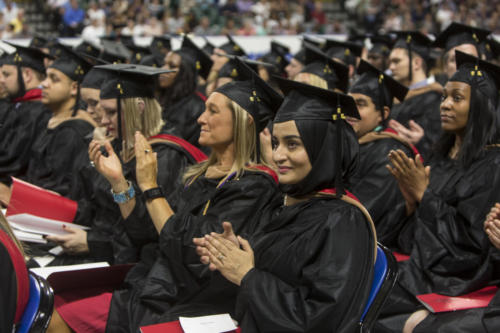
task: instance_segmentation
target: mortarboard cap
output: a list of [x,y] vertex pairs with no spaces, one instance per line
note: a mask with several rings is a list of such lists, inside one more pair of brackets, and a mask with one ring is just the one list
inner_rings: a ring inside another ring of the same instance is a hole
[[215,47],[204,35],[203,38],[205,40],[205,44],[202,49],[208,54],[211,55],[213,54]]
[[285,74],[285,69],[288,64],[287,56],[290,52],[288,47],[275,41],[271,41],[271,51],[262,57],[261,60],[268,63],[275,65],[275,70],[273,74],[277,75],[281,75]]
[[490,98],[495,104],[497,107],[498,94],[500,87],[500,67],[498,66],[468,54],[455,50],[457,70],[449,80],[450,81],[457,81],[467,83],[472,87],[471,90],[477,91],[481,91],[482,94]]
[[160,53],[164,55],[166,55],[171,49],[171,37],[166,35],[162,35],[164,36],[154,36],[152,40],[150,45],[150,49],[152,53]]
[[149,66],[157,68],[161,68],[164,64],[165,57],[163,54],[159,53],[152,53],[154,54],[147,55],[142,58],[139,64],[142,65]]
[[340,41],[329,39],[327,39],[322,49],[329,57],[338,59],[342,62],[347,65],[356,65],[356,57],[360,57],[362,52],[362,46],[357,43],[346,41]]
[[28,67],[33,69],[41,73],[45,73],[44,58],[52,58],[51,56],[41,51],[37,48],[31,47],[26,47],[14,44],[5,41],[3,42],[16,48],[16,51],[5,58],[4,64],[17,66],[22,67]]
[[98,68],[92,68],[85,76],[81,84],[82,89],[83,88],[87,88],[100,90],[102,85],[104,84],[110,75],[108,71]]
[[63,54],[65,55],[58,58],[48,67],[59,70],[67,76],[74,81],[81,82],[87,72],[91,69],[93,65],[86,59],[75,52],[69,47],[61,44],[60,47],[63,48]]
[[91,56],[96,58],[99,57],[100,52],[101,52],[100,48],[86,41],[82,41],[81,43],[74,48],[74,51],[78,53],[83,53]]
[[46,38],[38,34],[36,34],[31,40],[29,45],[30,47],[39,48],[47,48],[49,43],[49,40]]
[[136,64],[140,63],[142,59],[146,56],[151,54],[150,48],[148,47],[140,46],[135,44],[131,44],[127,46],[126,46],[131,52],[130,63],[132,63]]
[[102,42],[103,48],[101,53],[100,58],[110,63],[126,63],[130,58],[132,54],[130,50],[121,43],[107,40],[103,39]]
[[380,54],[387,57],[389,56],[394,43],[393,42],[393,41],[389,35],[374,35],[368,37],[372,45],[368,52],[371,53]]
[[226,52],[226,54],[230,55],[241,56],[246,56],[246,54],[239,44],[235,42],[231,35],[226,35],[229,41],[218,48]]
[[451,49],[457,46],[465,44],[470,44],[475,45],[477,49],[480,43],[485,40],[487,36],[491,33],[489,30],[482,29],[473,27],[456,22],[452,22],[448,27],[437,36],[435,40],[432,44],[432,46],[444,49],[445,54]]
[[403,48],[415,52],[426,61],[429,59],[431,40],[425,35],[418,31],[393,31],[397,36],[397,38],[393,48]]
[[494,37],[490,35],[483,41],[479,44],[479,48],[480,52],[479,52],[487,61],[491,61],[497,59],[500,55],[500,44]]
[[312,45],[305,43],[305,66],[301,72],[304,73],[310,73],[320,77],[326,81],[328,85],[328,89],[339,89],[345,92],[347,91],[349,80],[349,71],[348,67],[332,59],[318,48]]
[[196,45],[188,36],[184,36],[182,44],[180,50],[174,51],[180,54],[182,58],[187,60],[191,63],[195,70],[201,77],[205,79],[207,78],[213,64],[213,62],[208,54]]

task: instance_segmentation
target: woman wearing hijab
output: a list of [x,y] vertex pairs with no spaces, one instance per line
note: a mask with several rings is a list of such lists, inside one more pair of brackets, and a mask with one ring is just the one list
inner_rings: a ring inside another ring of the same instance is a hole
[[163,68],[173,70],[172,72],[160,75],[159,80],[159,86],[162,91],[159,98],[163,109],[164,131],[179,136],[195,146],[199,147],[198,140],[200,129],[196,121],[204,110],[205,106],[204,102],[206,98],[197,92],[198,75],[206,79],[212,65],[212,62],[207,54],[195,45],[189,37],[185,36],[182,44],[181,49],[169,52],[166,56]]
[[351,97],[292,81],[277,79],[286,97],[275,118],[273,128],[273,158],[278,168],[280,185],[286,194],[283,207],[265,227],[248,241],[239,235],[236,239],[229,223],[225,223],[226,232],[221,236],[213,233],[195,241],[202,262],[209,263],[210,269],[217,270],[228,280],[239,287],[236,308],[236,317],[242,332],[354,332],[357,328],[371,287],[376,241],[374,230],[368,213],[346,189],[355,170],[358,156],[357,139],[351,127],[342,119],[346,116],[359,117],[354,101]]
[[[177,208],[171,206],[170,199],[165,199],[157,185],[156,171],[164,168],[151,153],[151,148],[141,135],[136,136],[135,152],[137,160],[136,175],[140,189],[144,193],[147,209],[153,221],[150,226],[143,220],[125,221],[127,230],[131,230],[133,224],[136,230],[154,227],[159,237],[159,246],[156,252],[142,257],[140,261],[128,274],[123,288],[114,292],[97,296],[100,311],[99,315],[89,313],[88,303],[58,304],[56,299],[56,309],[67,324],[77,332],[90,325],[94,331],[116,331],[137,332],[140,326],[178,319],[179,315],[203,315],[227,312],[234,313],[236,287],[229,283],[200,263],[192,242],[193,237],[200,237],[211,231],[222,232],[222,221],[231,220],[238,233],[246,236],[252,234],[270,219],[271,214],[281,199],[274,173],[267,168],[256,163],[259,159],[257,135],[265,126],[283,99],[250,70],[241,65],[249,80],[230,83],[212,94],[207,101],[205,110],[198,120],[201,127],[200,144],[209,146],[213,151],[208,160],[191,167],[184,174],[184,188]],[[96,166],[106,159],[98,151],[94,160]],[[132,240],[136,234],[128,233]]]
[[[492,248],[483,229],[484,218],[493,204],[499,200],[498,189],[500,185],[500,159],[497,106],[500,83],[500,68],[477,58],[457,51],[456,55],[458,70],[450,79],[444,88],[441,106],[441,123],[444,134],[439,143],[439,148],[430,160],[430,166],[424,166],[420,159],[412,160],[398,150],[388,154],[392,164],[390,171],[397,180],[406,202],[407,218],[399,239],[399,247],[410,255],[410,259],[399,264],[400,277],[378,321],[378,328],[386,332],[400,332],[404,326],[405,332],[438,332],[440,315],[429,316],[414,296],[435,293],[451,296],[460,296],[480,289],[498,280],[499,276],[494,267],[499,264],[493,255]],[[470,331],[467,322],[459,321],[454,328],[455,333]]]

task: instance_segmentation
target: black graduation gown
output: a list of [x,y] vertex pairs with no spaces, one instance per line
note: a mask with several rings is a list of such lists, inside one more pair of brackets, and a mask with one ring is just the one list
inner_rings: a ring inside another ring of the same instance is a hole
[[421,126],[425,132],[424,137],[415,145],[425,159],[429,158],[433,144],[441,137],[441,132],[440,107],[442,92],[442,86],[437,83],[434,83],[419,89],[411,90],[408,95],[402,103],[394,105],[391,110],[391,117],[407,127],[410,120],[413,120]]
[[[137,332],[140,326],[156,323],[177,320],[180,315],[204,315],[229,312],[233,314],[237,291],[237,287],[225,279],[217,272],[210,272],[206,265],[201,264],[192,241],[193,237],[200,237],[213,231],[222,232],[222,221],[231,221],[236,234],[246,237],[256,232],[260,226],[270,220],[272,212],[278,207],[282,200],[277,184],[268,174],[258,171],[246,171],[241,177],[229,181],[217,189],[219,181],[201,176],[183,191],[178,210],[166,223],[159,236],[159,248],[156,252],[141,256],[141,260],[128,274],[124,288],[114,292],[109,314],[107,328],[107,332]],[[209,205],[205,216],[203,213],[207,206],[208,201]]]
[[405,201],[399,189],[397,181],[387,169],[385,165],[389,164],[388,155],[390,151],[399,149],[406,153],[408,157],[414,157],[414,152],[409,146],[400,141],[390,137],[375,139],[378,136],[384,136],[385,133],[378,134],[373,132],[369,136],[373,136],[375,140],[368,142],[360,141],[360,156],[358,168],[356,174],[351,180],[351,191],[356,196],[369,212],[376,226],[377,236],[378,241],[387,246],[392,248],[396,244],[399,232],[402,226],[403,218],[406,212]]
[[395,331],[400,330],[406,318],[420,306],[414,295],[436,293],[453,296],[462,295],[482,288],[499,280],[498,261],[483,229],[483,223],[486,215],[495,202],[500,201],[500,148],[488,148],[482,156],[466,169],[460,168],[455,160],[435,158],[431,163],[431,174],[430,183],[415,213],[407,219],[399,239],[399,245],[405,252],[410,253],[410,260],[399,263],[399,280],[384,309],[379,321],[382,326],[381,332],[390,331],[387,327],[391,327]]
[[205,103],[199,95],[195,92],[194,92],[171,105],[165,108],[164,108],[162,116],[165,124],[161,132],[172,134],[180,137],[197,147],[205,149],[199,145],[198,140],[200,133],[200,127],[197,122],[198,117],[205,111]]
[[255,255],[255,267],[243,278],[238,295],[236,313],[242,332],[354,332],[358,327],[361,315],[370,291],[373,273],[374,251],[374,241],[372,232],[362,212],[356,207],[343,201],[331,198],[316,198],[288,207],[284,207],[276,218],[259,234],[254,237],[252,243]]
[[4,333],[12,332],[15,316],[17,301],[17,278],[12,261],[11,257],[4,244],[0,241],[0,286],[1,284],[0,293],[0,332],[6,332]]
[[[124,175],[127,180],[131,181],[136,192],[136,205],[131,218],[137,217],[142,224],[140,229],[131,231],[141,241],[131,242],[126,233],[118,204],[115,203],[111,194],[109,182],[92,167],[88,165],[79,171],[79,191],[84,197],[78,201],[78,210],[74,223],[88,226],[92,229],[87,231],[88,254],[79,256],[65,254],[57,257],[50,266],[74,264],[85,262],[107,261],[111,264],[119,264],[137,262],[139,258],[138,255],[142,246],[150,242],[156,242],[158,237],[145,207],[144,199],[136,181],[136,161],[134,157],[133,159],[122,165]],[[157,180],[173,207],[177,206],[177,195],[183,186],[181,178],[186,166],[194,163],[192,157],[185,151],[177,145],[163,140],[152,143],[152,149],[156,153],[159,167]]]
[[93,131],[94,126],[85,120],[77,119],[68,119],[52,129],[46,128],[32,148],[27,174],[24,178],[28,182],[46,189],[54,191],[64,196],[68,196],[71,191],[71,185],[74,184],[73,179],[77,174],[79,169],[89,164],[87,135]]
[[5,113],[0,120],[0,182],[7,184],[11,183],[10,177],[20,177],[25,176],[31,155],[31,150],[35,142],[47,126],[47,122],[51,116],[51,112],[45,105],[38,101],[29,101],[25,102],[12,103],[4,109]]

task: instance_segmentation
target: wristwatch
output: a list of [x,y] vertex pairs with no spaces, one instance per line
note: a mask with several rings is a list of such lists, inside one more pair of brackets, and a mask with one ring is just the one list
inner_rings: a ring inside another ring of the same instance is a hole
[[162,187],[155,187],[157,188],[152,188],[143,192],[144,197],[147,201],[152,200],[156,198],[163,197],[165,197],[163,192]]
[[135,197],[135,191],[133,186],[131,182],[127,180],[128,185],[128,189],[122,192],[116,193],[111,188],[111,193],[115,202],[119,204],[122,204],[127,202],[133,198]]

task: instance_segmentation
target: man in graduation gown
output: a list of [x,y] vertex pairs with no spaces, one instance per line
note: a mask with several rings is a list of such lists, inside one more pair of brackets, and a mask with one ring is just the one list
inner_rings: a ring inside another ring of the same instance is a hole
[[2,120],[0,135],[0,200],[6,205],[10,199],[10,191],[11,177],[20,177],[26,174],[32,146],[46,126],[51,112],[45,105],[41,103],[42,93],[40,86],[45,74],[44,59],[46,55],[35,48],[12,45],[16,47],[16,51],[5,58],[3,62],[1,79],[0,84],[4,85],[10,99],[11,103]]
[[392,73],[393,78],[410,89],[404,101],[392,107],[391,118],[396,121],[392,121],[388,124],[398,131],[400,135],[416,146],[424,158],[428,157],[433,145],[441,135],[439,106],[442,92],[442,86],[427,75],[430,51],[429,46],[431,42],[426,36],[418,32],[408,31],[399,31],[397,40],[390,54],[389,67]]
[[366,62],[362,60],[358,69],[359,78],[349,90],[357,104],[361,119],[350,118],[346,119],[353,127],[358,137],[360,145],[360,157],[358,169],[352,180],[351,192],[360,200],[370,213],[376,227],[378,241],[387,246],[392,247],[396,244],[399,231],[402,225],[401,221],[405,215],[405,201],[398,186],[397,182],[387,169],[388,155],[391,150],[400,149],[413,158],[415,154],[415,148],[399,136],[396,131],[387,126],[387,118],[389,117],[393,99],[403,100],[408,89]]

